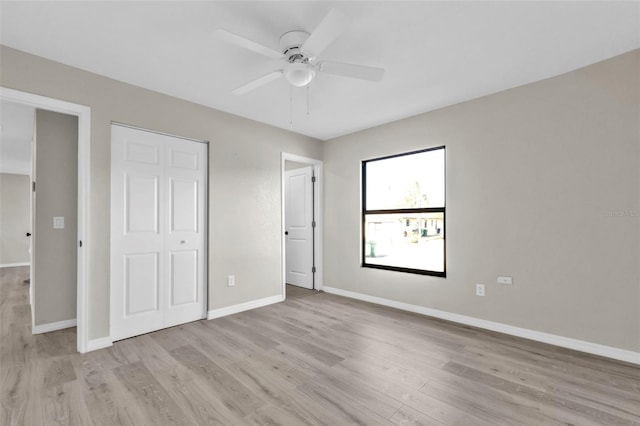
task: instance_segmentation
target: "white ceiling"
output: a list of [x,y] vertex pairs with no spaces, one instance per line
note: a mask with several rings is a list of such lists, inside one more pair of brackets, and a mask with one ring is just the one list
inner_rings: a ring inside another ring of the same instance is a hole
[[[1,1],[1,44],[143,87],[324,140],[563,73],[640,47],[640,1],[599,1],[498,2],[473,1],[419,2],[376,1],[336,2],[317,1],[273,2],[138,1],[134,2],[13,2]],[[276,68],[273,60],[222,42],[211,36],[215,29],[223,28],[277,49],[280,35],[295,28],[311,32],[331,8],[337,8],[350,18],[351,27],[319,58],[386,68],[386,73],[380,84],[321,74],[310,84],[310,116],[306,116],[306,89],[294,89],[293,124],[291,125],[290,88],[283,78],[244,95],[232,95],[231,90]]]
[[29,175],[32,167],[31,152],[34,128],[35,110],[33,107],[25,106],[4,101],[0,101],[0,173],[24,174]]

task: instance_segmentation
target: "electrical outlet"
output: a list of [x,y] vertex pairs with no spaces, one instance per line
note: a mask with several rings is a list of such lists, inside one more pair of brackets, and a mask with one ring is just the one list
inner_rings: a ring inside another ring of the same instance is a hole
[[232,287],[230,286],[235,286],[235,275],[229,275],[227,279],[227,286]]
[[476,296],[485,296],[485,285],[483,284],[476,284]]
[[498,276],[497,279],[497,283],[500,284],[508,285],[512,285],[513,283],[512,277],[506,276]]
[[65,227],[65,222],[64,217],[53,217],[53,229],[64,229]]

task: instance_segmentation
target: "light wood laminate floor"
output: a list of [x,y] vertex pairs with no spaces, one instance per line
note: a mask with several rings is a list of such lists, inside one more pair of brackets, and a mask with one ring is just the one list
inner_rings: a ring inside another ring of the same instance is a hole
[[113,347],[81,355],[77,353],[75,328],[32,336],[28,301],[27,268],[3,268],[1,272],[0,301],[0,371],[1,425],[194,425],[199,424],[324,425],[475,425],[640,424],[640,371],[638,367],[541,344],[322,293],[293,288],[286,302],[210,321],[200,321],[114,343]]

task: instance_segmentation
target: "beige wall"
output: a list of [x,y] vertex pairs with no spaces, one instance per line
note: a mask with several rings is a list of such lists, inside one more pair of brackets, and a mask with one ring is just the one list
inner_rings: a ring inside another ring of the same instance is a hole
[[288,160],[285,160],[285,171],[293,170],[306,167],[310,164],[300,163]]
[[[76,318],[76,297],[77,281],[76,277],[77,261],[77,195],[78,121],[77,117],[49,111],[36,110],[36,131],[35,170],[36,192],[34,211],[35,215],[34,250],[34,282],[34,325],[43,325]],[[64,229],[53,229],[53,217],[64,217]]]
[[[324,150],[325,178],[325,285],[333,287],[634,351],[640,351],[640,52],[636,51],[571,73],[328,141]],[[360,268],[360,160],[440,145],[447,147],[447,279]],[[497,274],[513,276],[514,286],[496,285]],[[486,283],[486,297],[474,296],[474,283]]]
[[[0,86],[11,88],[85,105],[91,107],[91,191],[89,255],[89,339],[107,336],[109,332],[109,311],[110,121],[115,121],[191,138],[209,140],[210,171],[209,202],[209,310],[280,294],[281,288],[281,215],[280,172],[282,151],[313,158],[321,158],[322,146],[317,140],[109,79],[2,46],[1,51]],[[226,287],[226,275],[236,274],[236,287]]]
[[19,263],[30,263],[29,247],[30,243],[25,233],[31,232],[30,213],[30,177],[26,175],[0,173],[0,265],[5,265]]

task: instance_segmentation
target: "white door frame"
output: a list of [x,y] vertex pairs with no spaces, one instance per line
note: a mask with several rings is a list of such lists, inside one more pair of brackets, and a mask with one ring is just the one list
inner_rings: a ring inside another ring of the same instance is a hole
[[281,243],[282,263],[281,267],[282,287],[281,292],[282,300],[286,300],[286,253],[285,222],[285,161],[291,161],[311,165],[313,170],[316,181],[316,185],[314,193],[314,217],[316,222],[316,226],[314,232],[314,263],[316,270],[314,277],[314,290],[323,290],[323,217],[322,213],[323,187],[323,161],[288,153],[282,151],[281,158]]
[[[88,288],[87,283],[89,275],[89,261],[88,251],[89,247],[90,193],[90,153],[91,131],[91,108],[87,106],[25,92],[4,87],[0,87],[0,99],[45,110],[71,115],[78,117],[78,164],[77,235],[78,243],[82,242],[82,247],[78,246],[77,254],[77,350],[81,353],[86,353],[89,349],[88,327],[89,323],[88,314]],[[32,286],[34,283],[34,277],[30,277]]]

